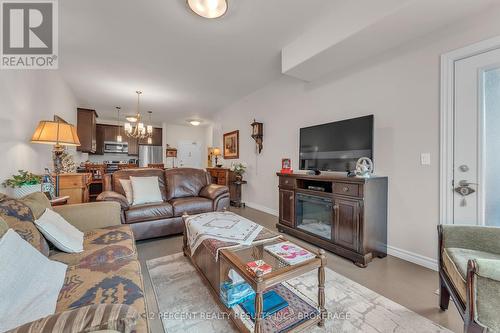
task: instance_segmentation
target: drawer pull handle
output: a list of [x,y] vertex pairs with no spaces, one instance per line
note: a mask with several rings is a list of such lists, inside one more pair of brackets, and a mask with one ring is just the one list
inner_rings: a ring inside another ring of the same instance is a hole
[[287,180],[286,179],[285,184],[288,184],[290,182]]
[[289,200],[293,200],[293,196],[291,196],[290,195]]
[[345,186],[344,188],[343,186],[343,191],[346,192],[350,191],[349,190],[349,187]]

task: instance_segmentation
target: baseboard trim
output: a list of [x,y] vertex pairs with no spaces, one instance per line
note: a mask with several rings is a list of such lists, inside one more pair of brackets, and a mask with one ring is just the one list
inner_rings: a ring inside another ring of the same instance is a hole
[[[438,270],[437,260],[409,251],[392,246],[388,245],[387,250],[388,254],[398,258],[430,269],[436,271]],[[255,203],[251,202],[246,202],[246,206],[275,216],[279,216],[278,210],[273,209],[260,204]]]
[[389,255],[405,260],[430,269],[436,271],[438,270],[438,265],[437,260],[412,252],[388,245],[387,247],[387,251]]
[[279,214],[278,210],[273,209],[260,204],[255,203],[251,202],[246,202],[246,206],[263,212],[270,214],[277,217],[279,216]]

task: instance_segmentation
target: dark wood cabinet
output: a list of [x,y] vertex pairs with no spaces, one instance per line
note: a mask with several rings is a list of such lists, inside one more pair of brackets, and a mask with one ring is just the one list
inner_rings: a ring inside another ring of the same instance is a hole
[[334,211],[333,238],[335,243],[358,252],[360,211],[360,200],[356,200],[340,198],[334,198]]
[[294,224],[294,220],[295,216],[294,211],[294,190],[280,189],[279,192],[279,215],[280,223],[284,224],[293,228]]
[[95,154],[99,155],[103,155],[104,153],[104,147],[105,135],[106,127],[107,126],[98,124],[97,126],[96,124],[96,149]]
[[139,149],[138,140],[134,138],[128,137],[125,135],[124,134],[124,139],[128,144],[128,155],[131,156],[137,156],[139,153]]
[[[102,125],[104,128],[105,129],[104,134],[104,141],[111,142],[116,142],[119,130],[119,127],[115,125]],[[123,139],[123,134],[122,137]]]
[[77,108],[77,132],[81,145],[76,149],[79,151],[89,153],[95,153],[97,148],[97,135],[96,126],[97,114],[95,110],[81,108]]
[[148,145],[161,146],[162,144],[162,128],[153,128],[153,131],[151,139],[151,144],[148,143],[148,139],[146,138],[140,139],[138,144],[141,145]]
[[329,174],[316,175],[296,174],[284,174],[278,173],[279,179],[279,223],[276,225],[279,231],[287,233],[316,245],[332,252],[350,259],[358,266],[365,267],[371,261],[374,256],[383,257],[387,256],[387,198],[388,182],[387,177],[376,177],[368,178],[346,177]]
[[[119,134],[122,136],[122,140],[128,143],[128,156],[137,156],[139,153],[139,144],[137,139],[131,138],[126,135],[123,128],[115,125],[103,124],[96,124],[96,148],[94,152],[90,152],[92,153],[101,155],[104,154],[104,142],[116,142]],[[161,133],[159,136],[160,142],[156,141],[157,145],[162,145],[161,138]]]

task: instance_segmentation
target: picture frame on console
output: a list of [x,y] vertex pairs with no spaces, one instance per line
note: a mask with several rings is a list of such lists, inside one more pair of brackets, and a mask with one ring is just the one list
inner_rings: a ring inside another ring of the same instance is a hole
[[239,130],[234,131],[223,134],[223,155],[224,159],[238,159],[239,157]]

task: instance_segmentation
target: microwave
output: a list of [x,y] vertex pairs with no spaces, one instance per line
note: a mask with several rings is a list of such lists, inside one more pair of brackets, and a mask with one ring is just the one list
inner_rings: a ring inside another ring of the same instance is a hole
[[128,143],[124,142],[117,142],[105,141],[104,144],[104,153],[128,153]]

